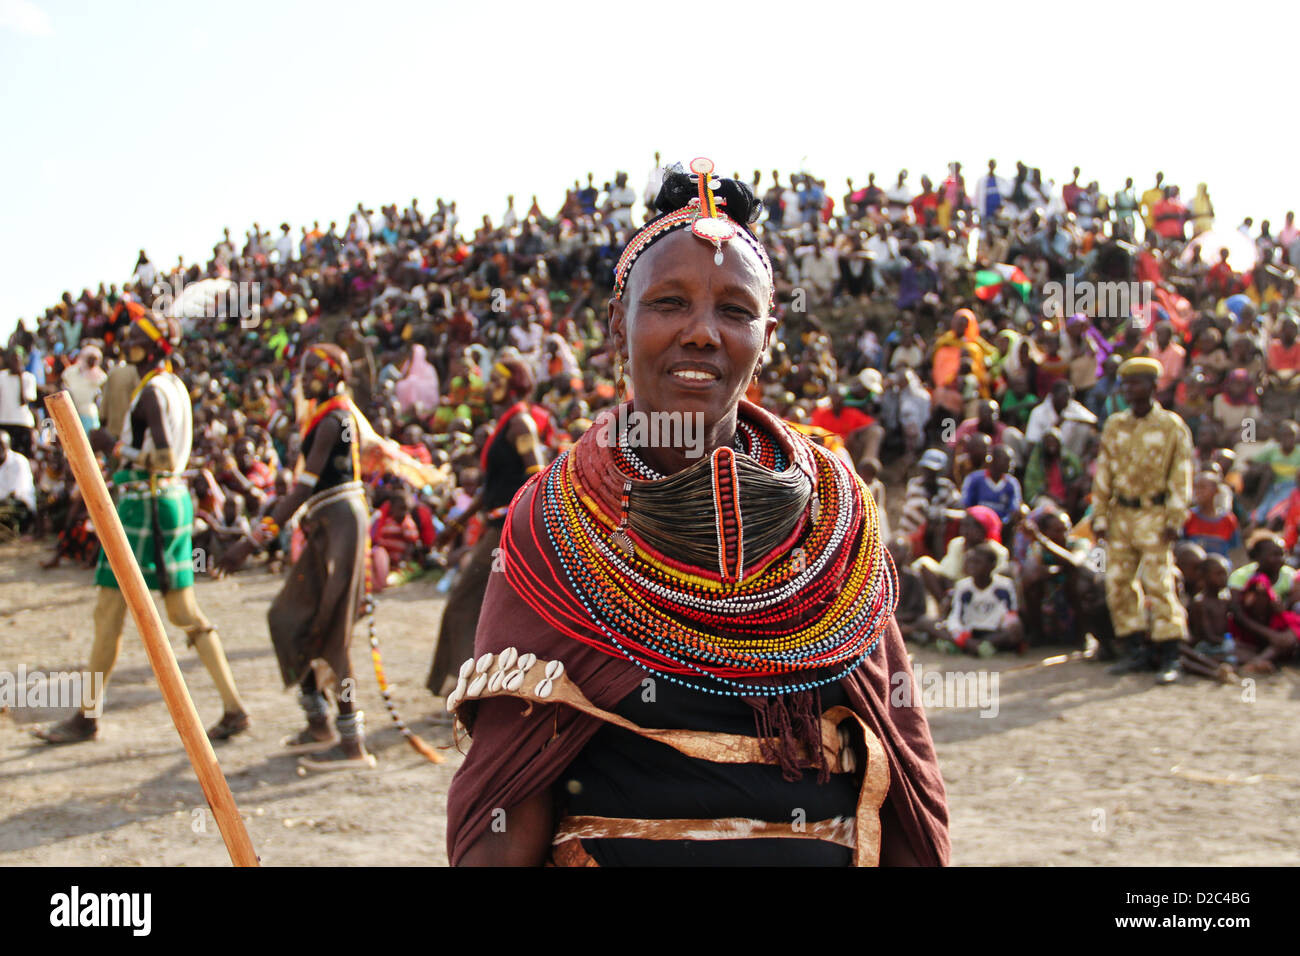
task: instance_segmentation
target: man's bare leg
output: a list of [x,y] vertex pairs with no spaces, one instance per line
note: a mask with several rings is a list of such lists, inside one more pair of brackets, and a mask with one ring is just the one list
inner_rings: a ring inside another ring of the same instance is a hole
[[80,713],[54,726],[33,731],[34,735],[52,744],[83,742],[94,738],[98,731],[98,720],[89,714],[101,712],[104,691],[119,654],[127,607],[124,596],[115,588],[100,587],[93,616],[95,635],[90,656],[89,671],[98,677],[97,698]]
[[233,676],[217,632],[198,607],[192,586],[168,592],[163,599],[170,622],[183,629],[209,674],[221,697],[223,705],[223,719],[208,731],[211,739],[226,739],[247,729],[250,723],[245,707],[236,689]]

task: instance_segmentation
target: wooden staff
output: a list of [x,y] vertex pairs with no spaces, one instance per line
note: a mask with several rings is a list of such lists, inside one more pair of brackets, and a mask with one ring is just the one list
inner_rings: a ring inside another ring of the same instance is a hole
[[63,451],[82,495],[107,558],[137,626],[169,712],[212,811],[234,866],[256,867],[260,864],[241,816],[182,677],[162,623],[143,576],[133,554],[73,402],[66,391],[59,391],[46,399]]

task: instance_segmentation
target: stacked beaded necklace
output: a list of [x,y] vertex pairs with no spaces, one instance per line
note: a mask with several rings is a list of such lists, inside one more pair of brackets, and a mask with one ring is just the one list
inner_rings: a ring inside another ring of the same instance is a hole
[[[739,429],[747,460],[737,467],[738,453],[729,446],[688,470],[708,474],[715,487],[718,564],[689,562],[642,534],[626,519],[632,492],[669,479],[659,478],[627,448],[604,448],[594,439],[600,424],[535,478],[533,508],[505,526],[502,541],[505,575],[522,598],[551,626],[575,639],[689,688],[727,696],[750,697],[808,690],[840,680],[872,653],[897,604],[897,577],[881,538],[874,503],[854,474],[841,461],[754,406],[742,402]],[[763,503],[748,491],[743,473],[756,463],[775,473],[788,472],[794,482],[806,475],[802,508],[790,518],[791,533],[747,569],[740,558],[746,502]],[[544,567],[523,558],[520,547],[542,552]]]

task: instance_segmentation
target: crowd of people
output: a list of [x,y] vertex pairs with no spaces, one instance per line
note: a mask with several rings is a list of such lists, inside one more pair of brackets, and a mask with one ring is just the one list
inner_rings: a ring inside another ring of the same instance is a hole
[[[1141,193],[1131,179],[1113,194],[1074,178],[1060,187],[1022,163],[1005,179],[991,160],[985,173],[969,177],[953,162],[939,182],[900,171],[890,187],[849,182],[841,199],[808,173],[745,176],[765,205],[755,229],[774,267],[777,332],[749,397],[848,458],[875,498],[902,588],[897,618],[908,639],[979,656],[1096,641],[1106,657],[1116,636],[1105,589],[1106,553],[1093,526],[1094,482],[1104,424],[1129,406],[1119,369],[1135,357],[1159,362],[1154,398],[1188,425],[1194,444],[1194,489],[1176,551],[1189,665],[1215,676],[1268,671],[1296,656],[1300,601],[1291,589],[1300,560],[1300,326],[1295,268],[1300,265],[1300,232],[1290,211],[1277,232],[1268,221],[1223,229],[1203,183],[1187,204],[1161,174]],[[559,210],[519,209],[511,195],[501,219],[462,224],[454,202],[353,209],[345,220],[224,234],[205,262],[157,264],[143,251],[125,283],[70,293],[9,337],[0,367],[0,535],[50,538],[50,560],[95,561],[95,535],[39,403],[43,394],[66,387],[87,429],[119,430],[139,374],[123,357],[124,332],[136,316],[161,307],[177,311],[185,333],[175,365],[194,403],[193,450],[186,473],[194,503],[196,570],[211,573],[289,491],[301,448],[292,375],[308,346],[333,342],[350,359],[352,396],[376,433],[449,478],[421,486],[388,473],[368,477],[372,579],[378,587],[466,561],[490,519],[476,510],[487,464],[480,455],[495,425],[491,370],[503,360],[531,371],[538,437],[552,455],[574,443],[617,395],[606,318],[616,261],[657,193],[665,171],[658,158],[640,196],[622,171],[603,185],[575,180]],[[207,283],[237,309],[176,292]],[[270,548],[268,567],[283,567],[281,550]]]

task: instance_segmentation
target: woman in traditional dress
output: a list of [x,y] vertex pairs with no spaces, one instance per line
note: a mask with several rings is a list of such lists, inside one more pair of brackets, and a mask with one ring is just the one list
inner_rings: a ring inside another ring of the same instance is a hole
[[[473,745],[450,788],[448,809],[449,856],[456,865],[829,864],[944,864],[949,854],[945,797],[924,712],[890,691],[913,679],[896,622],[897,579],[878,532],[876,507],[851,468],[742,397],[774,334],[772,266],[750,227],[761,207],[746,184],[711,178],[712,163],[699,159],[667,173],[657,204],[660,214],[631,239],[616,268],[609,329],[620,381],[630,369],[634,400],[599,419],[580,441],[525,486],[512,505],[501,542],[501,573],[491,574],[473,657],[463,663],[447,706],[473,736]],[[688,422],[699,423],[704,442],[682,441]]]
[[[357,709],[350,653],[353,626],[364,610],[367,545],[367,506],[361,479],[362,429],[346,391],[351,365],[342,349],[329,343],[309,347],[301,363],[303,392],[308,401],[302,420],[300,470],[292,489],[264,517],[253,542],[246,540],[230,549],[221,561],[224,569],[238,568],[255,544],[278,538],[282,525],[303,507],[300,525],[306,543],[268,613],[268,623],[285,687],[299,687],[299,701],[307,717],[307,728],[282,742],[289,752],[307,754],[299,762],[307,770],[336,770],[373,767],[376,759],[365,749],[363,712]],[[331,684],[337,704],[336,733],[329,727],[329,708],[323,689]]]
[[532,406],[527,402],[535,386],[530,368],[519,358],[503,358],[493,366],[489,384],[497,424],[481,451],[480,464],[482,479],[481,491],[457,517],[450,521],[438,544],[447,544],[476,515],[483,511],[485,527],[454,583],[443,612],[435,654],[426,687],[437,696],[446,696],[455,685],[457,670],[463,660],[472,653],[483,600],[497,556],[503,527],[510,502],[527,479],[541,470],[545,452]]
[[405,369],[405,374],[395,385],[395,394],[403,412],[412,412],[420,419],[432,413],[438,406],[440,397],[440,382],[436,371],[427,358],[425,346],[417,343],[412,348],[412,355]]

